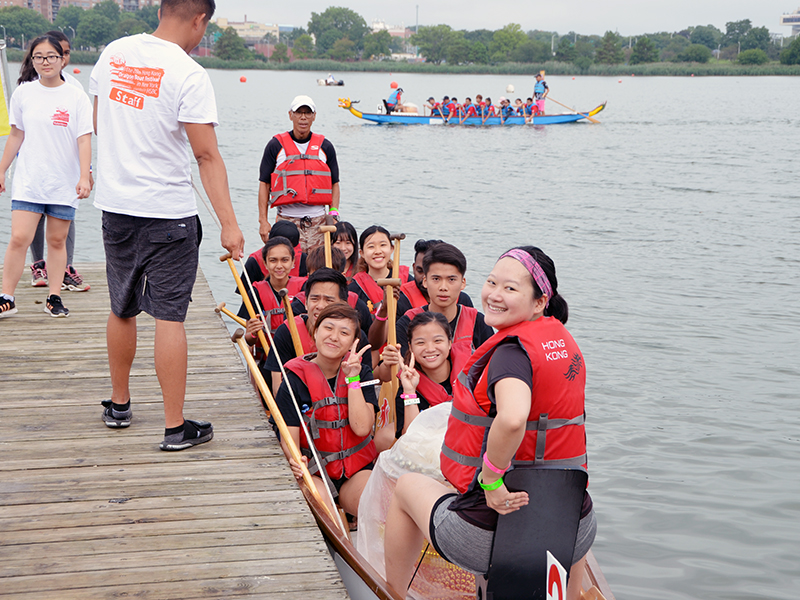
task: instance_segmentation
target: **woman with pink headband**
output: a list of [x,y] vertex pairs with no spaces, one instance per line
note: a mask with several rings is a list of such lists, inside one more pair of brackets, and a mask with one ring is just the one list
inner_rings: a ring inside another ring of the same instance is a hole
[[[476,351],[464,369],[454,389],[454,400],[440,460],[442,472],[458,493],[432,479],[417,473],[404,474],[398,481],[386,521],[385,548],[387,582],[398,592],[404,593],[408,586],[425,537],[446,560],[478,575],[488,571],[498,515],[514,512],[528,504],[527,492],[509,492],[502,477],[514,465],[525,464],[587,467],[584,421],[585,364],[579,348],[564,326],[568,317],[568,303],[560,296],[553,261],[539,249],[529,246],[512,249],[500,257],[482,288],[481,297],[487,324],[499,330]],[[591,497],[585,492],[572,562],[566,599],[578,598],[585,557],[594,541],[596,526]],[[546,434],[537,442],[537,426],[543,423]]]

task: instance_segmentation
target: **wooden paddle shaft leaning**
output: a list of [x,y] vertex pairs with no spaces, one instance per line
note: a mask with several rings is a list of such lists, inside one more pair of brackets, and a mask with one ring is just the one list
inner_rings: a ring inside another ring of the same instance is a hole
[[304,355],[302,344],[294,317],[293,311],[287,289],[280,289],[278,293],[282,300],[286,313],[286,322],[291,334],[296,356],[300,357]]
[[[239,275],[230,253],[227,253],[219,258],[221,262],[227,262],[233,275],[244,304],[251,318],[255,318],[258,316],[253,306],[248,293]],[[259,330],[257,336],[265,353],[269,354],[270,347],[263,330]]]
[[[395,346],[397,343],[396,328],[397,312],[396,314],[397,305],[394,293],[393,287],[400,287],[402,283],[399,278],[400,260],[400,243],[405,238],[405,234],[400,233],[390,235],[390,240],[394,242],[394,249],[392,263],[392,280],[386,287],[388,328],[387,337],[388,344]],[[396,365],[391,367],[391,393],[389,399],[389,414],[388,419],[389,423],[394,423],[396,428],[395,399],[399,385],[397,376],[398,370],[398,366]]]
[[332,519],[329,509],[320,496],[316,486],[298,448],[293,439],[278,407],[252,355],[248,350],[247,345],[243,338],[245,332],[238,328],[231,338],[240,348],[246,359],[248,366],[263,397],[269,408],[272,417],[286,445],[293,460],[301,466],[304,481],[312,494],[318,500]]
[[222,301],[214,310],[219,314],[225,314],[241,326],[246,327],[246,321],[226,308],[226,304]]
[[597,124],[601,123],[599,121],[590,117],[588,113],[583,113],[579,112],[564,104],[548,96],[547,95],[547,99],[551,100],[557,104],[571,111],[575,114],[584,116],[588,120],[593,123]]

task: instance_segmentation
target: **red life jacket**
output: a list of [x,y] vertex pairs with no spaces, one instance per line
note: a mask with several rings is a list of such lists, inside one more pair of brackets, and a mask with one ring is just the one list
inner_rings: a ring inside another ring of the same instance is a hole
[[304,354],[315,353],[317,350],[314,342],[309,333],[306,325],[307,321],[303,319],[303,315],[297,315],[294,320],[296,325]]
[[[335,394],[331,389],[328,382],[319,366],[309,360],[314,356],[306,356],[292,359],[285,364],[285,368],[299,376],[308,388],[312,402],[312,407],[303,417],[322,461],[330,477],[335,480],[345,477],[349,478],[365,466],[375,460],[378,454],[371,435],[360,437],[353,432],[349,424],[348,411],[347,386],[343,372],[338,370]],[[303,449],[309,449],[308,442],[301,427],[300,434],[300,444]],[[309,467],[312,473],[317,472],[319,468],[311,460]]]
[[[370,312],[376,314],[379,303],[383,300],[384,291],[366,271],[360,271],[353,278],[368,297],[371,303]],[[409,276],[409,267],[401,265],[399,268],[399,277],[402,282],[407,281]]]
[[[279,299],[275,294],[268,280],[263,281],[254,282],[253,286],[257,293],[259,301],[264,312],[264,316],[269,324],[272,335],[285,320],[285,310]],[[288,279],[291,283],[292,278]]]
[[[299,272],[302,253],[301,247],[299,244],[294,247],[294,265],[290,272],[290,276],[299,276]],[[262,252],[263,248],[249,255],[256,260],[260,268],[265,279],[269,276],[268,267],[264,261]]]
[[308,277],[299,277],[290,276],[288,283],[286,288],[289,295],[292,299],[297,297],[301,292],[303,287],[307,281]]
[[426,305],[428,302],[418,287],[415,280],[403,284],[400,288],[400,293],[406,296],[411,304],[412,308],[420,307]]
[[298,203],[313,205],[330,205],[332,200],[332,185],[330,168],[320,156],[321,146],[325,136],[312,132],[305,155],[301,153],[287,131],[273,136],[280,142],[285,155],[284,160],[276,166],[271,176],[270,195],[270,206],[279,206]]
[[454,392],[454,399],[440,458],[441,471],[461,494],[473,485],[481,466],[485,440],[493,420],[489,415],[492,405],[487,392],[487,366],[499,343],[515,337],[532,361],[533,387],[531,394],[531,408],[525,434],[512,462],[516,465],[529,464],[561,466],[586,466],[586,449],[584,401],[585,369],[581,352],[569,333],[558,320],[552,317],[541,317],[537,320],[519,324],[500,331],[487,341],[476,351],[458,377]]
[[[417,369],[419,373],[420,379],[416,391],[423,396],[430,406],[435,406],[444,402],[452,401],[453,397],[447,393],[445,389],[441,384],[433,382],[421,369]],[[449,378],[453,390],[455,389],[456,381],[459,374],[471,356],[471,352],[466,351],[463,346],[452,346],[450,354],[451,370]]]
[[[473,343],[474,331],[478,312],[475,308],[462,305],[458,305],[459,310],[452,342],[451,352],[457,348],[465,350],[469,357],[475,350]],[[428,305],[424,306],[418,307],[406,311],[405,316],[412,320],[417,315],[428,309]]]

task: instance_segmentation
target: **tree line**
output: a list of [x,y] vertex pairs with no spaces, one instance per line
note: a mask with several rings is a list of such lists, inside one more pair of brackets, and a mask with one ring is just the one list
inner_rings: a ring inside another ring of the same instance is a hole
[[[447,25],[423,26],[407,39],[390,36],[388,31],[371,32],[364,18],[355,11],[342,7],[330,7],[321,13],[312,12],[306,28],[297,28],[277,39],[267,36],[263,41],[274,44],[271,60],[279,62],[308,59],[325,58],[341,61],[365,61],[387,59],[394,53],[413,49],[429,63],[456,65],[493,65],[506,63],[539,64],[552,61],[574,64],[577,69],[584,71],[594,64],[612,65],[663,62],[689,62],[706,63],[713,58],[751,65],[779,61],[784,64],[800,64],[800,35],[782,48],[781,42],[773,39],[766,27],[754,27],[749,19],[727,22],[725,32],[712,25],[698,25],[676,32],[658,32],[626,37],[610,31],[602,35],[581,35],[572,31],[563,35],[549,31],[535,30],[525,31],[518,23],[511,23],[500,29],[456,30]],[[104,0],[88,10],[72,5],[62,7],[52,25],[36,11],[20,7],[0,7],[0,23],[5,29],[9,45],[22,48],[25,41],[56,27],[69,35],[75,48],[99,48],[120,37],[155,30],[158,24],[158,6],[144,7],[134,12],[122,12],[115,0]],[[223,30],[210,22],[205,43],[218,59],[239,61],[266,58],[250,49],[232,27]]]

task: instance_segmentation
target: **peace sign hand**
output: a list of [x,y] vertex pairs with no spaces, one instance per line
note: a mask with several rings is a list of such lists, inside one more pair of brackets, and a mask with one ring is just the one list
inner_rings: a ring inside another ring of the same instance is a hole
[[360,374],[361,370],[361,359],[364,353],[368,351],[371,347],[371,345],[367,344],[361,350],[357,352],[357,347],[360,340],[355,340],[352,346],[347,359],[342,362],[342,370],[346,378],[347,377],[353,377]]
[[420,380],[419,372],[414,368],[415,362],[415,357],[412,352],[409,365],[405,365],[401,356],[400,361],[400,367],[399,378],[402,385],[404,393],[409,394],[413,394],[415,392]]

